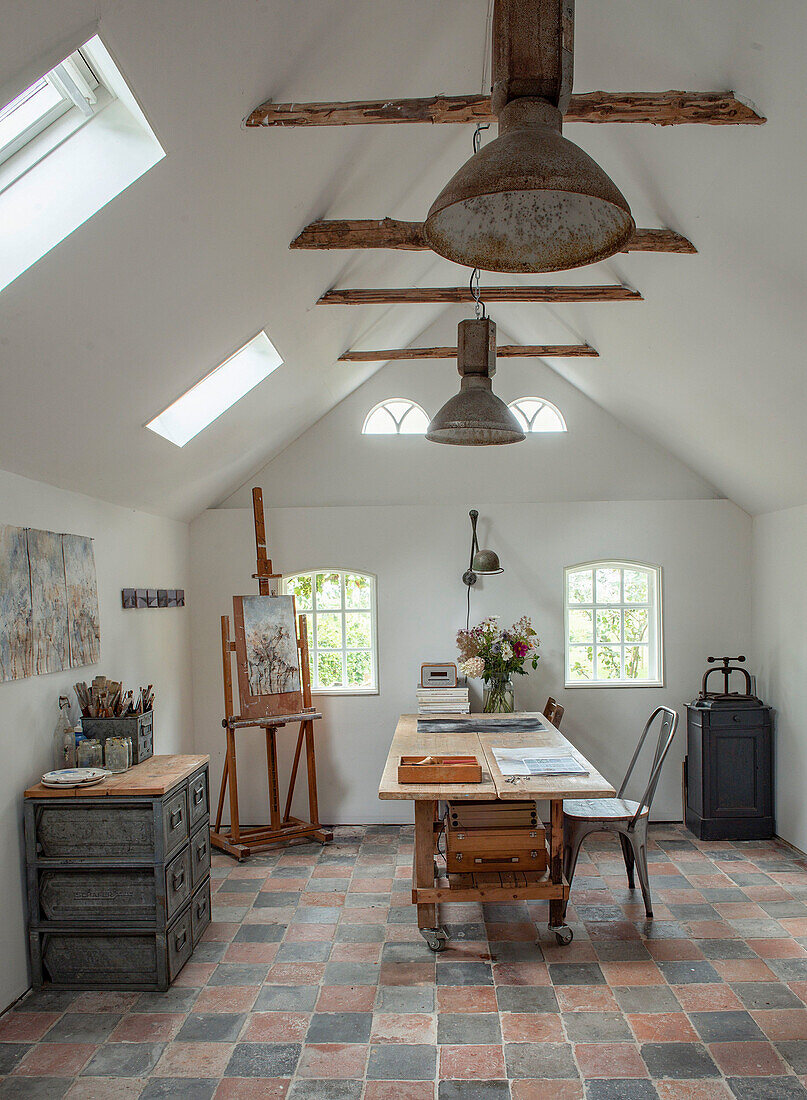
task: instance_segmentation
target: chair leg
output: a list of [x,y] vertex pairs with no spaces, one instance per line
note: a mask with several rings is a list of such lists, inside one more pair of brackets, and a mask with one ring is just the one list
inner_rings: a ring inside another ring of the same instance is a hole
[[635,889],[634,870],[634,865],[635,861],[632,847],[630,842],[624,834],[620,833],[619,838],[622,850],[627,873],[628,885],[630,889]]
[[641,826],[634,831],[630,831],[627,835],[633,851],[638,876],[645,906],[647,919],[653,919],[652,903],[650,891],[647,858],[646,824],[643,829]]
[[[564,822],[564,838],[563,873],[571,889],[573,878],[580,850],[585,837],[592,831],[585,823],[574,823],[567,818]],[[567,903],[565,903],[563,909],[563,918],[565,919]]]

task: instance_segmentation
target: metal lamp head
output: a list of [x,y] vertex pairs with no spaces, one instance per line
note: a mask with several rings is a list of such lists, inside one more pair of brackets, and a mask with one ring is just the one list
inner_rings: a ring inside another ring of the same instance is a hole
[[561,133],[562,114],[555,106],[540,98],[524,97],[511,100],[499,113],[499,137],[472,156],[452,178],[432,204],[425,223],[425,234],[433,251],[459,264],[497,272],[553,272],[596,262],[621,250],[636,230],[627,200],[597,163]]
[[464,446],[500,445],[522,441],[526,438],[514,415],[504,402],[492,392],[491,378],[495,371],[496,326],[489,318],[460,322],[458,334],[458,370],[461,376],[460,392],[449,400],[434,416],[426,433],[426,439],[433,442]]
[[495,575],[503,573],[503,569],[500,565],[499,556],[494,552],[487,549],[478,550],[474,555],[471,567],[472,572],[479,575]]

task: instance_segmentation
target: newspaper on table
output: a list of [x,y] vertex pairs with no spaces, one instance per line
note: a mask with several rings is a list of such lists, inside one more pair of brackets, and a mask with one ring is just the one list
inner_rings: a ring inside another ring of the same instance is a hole
[[589,774],[588,770],[571,754],[549,748],[523,746],[515,747],[500,747],[492,746],[492,753],[503,776],[584,776]]

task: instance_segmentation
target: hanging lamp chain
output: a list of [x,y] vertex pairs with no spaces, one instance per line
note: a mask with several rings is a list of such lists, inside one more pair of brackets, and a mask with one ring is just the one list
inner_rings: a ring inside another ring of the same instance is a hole
[[[481,302],[480,281],[480,268],[475,268],[472,273],[470,280],[470,290],[475,303],[475,316],[477,320],[484,319],[486,315],[484,303]],[[478,123],[475,128],[472,140],[472,148],[474,154],[478,153],[481,145],[481,132],[490,128],[490,124],[484,124]]]

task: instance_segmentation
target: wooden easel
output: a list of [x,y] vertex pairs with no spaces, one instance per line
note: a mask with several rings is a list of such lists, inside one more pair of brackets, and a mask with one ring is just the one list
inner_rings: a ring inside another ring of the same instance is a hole
[[[313,722],[323,716],[312,706],[306,618],[301,614],[297,620],[297,642],[302,690],[302,706],[299,713],[276,715],[257,718],[243,718],[235,713],[233,691],[232,658],[236,642],[231,639],[229,616],[221,616],[221,629],[225,716],[221,724],[226,732],[226,755],[221,783],[215,826],[211,828],[211,844],[241,861],[253,852],[307,836],[324,844],[332,840],[332,834],[319,824]],[[269,824],[245,827],[240,824],[236,758],[236,734],[238,730],[257,726],[265,731],[266,743],[270,819]],[[272,584],[283,575],[272,572],[272,561],[268,557],[261,488],[252,489],[256,545],[258,586],[260,595],[272,596]],[[279,728],[296,722],[300,723],[285,805],[281,817],[276,735]],[[308,783],[309,821],[291,816],[291,806],[304,743],[305,747]],[[230,828],[222,828],[223,807],[229,786]]]

